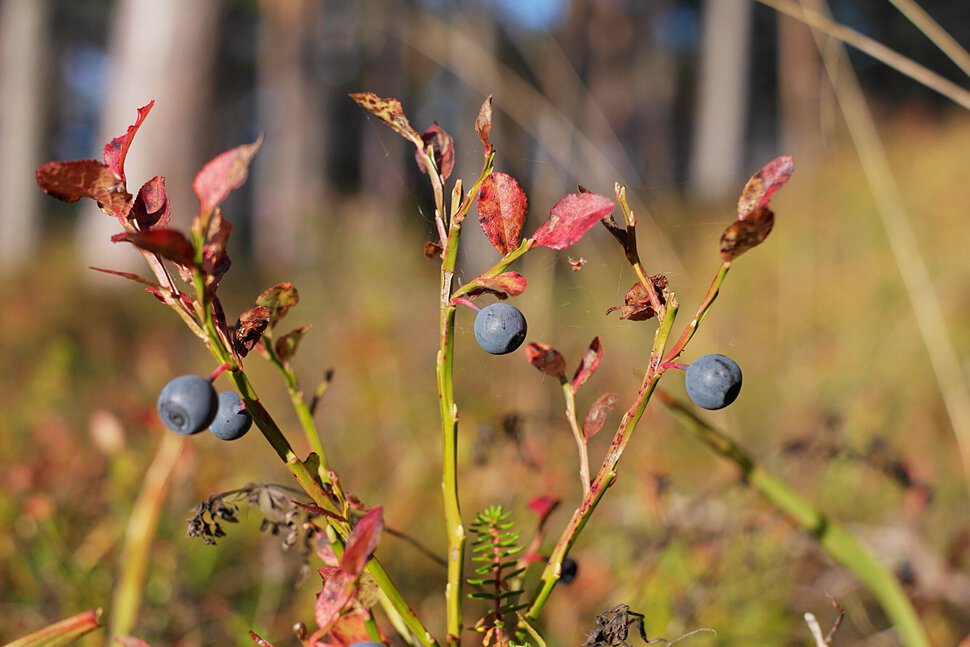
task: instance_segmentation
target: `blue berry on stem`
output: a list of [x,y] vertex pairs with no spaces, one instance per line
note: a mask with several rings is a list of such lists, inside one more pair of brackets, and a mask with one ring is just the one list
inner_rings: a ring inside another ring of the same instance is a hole
[[562,560],[560,576],[560,582],[567,585],[573,582],[578,572],[578,563],[572,558],[567,556]]
[[170,381],[161,391],[157,403],[157,410],[164,425],[179,435],[188,435],[197,433],[207,428],[215,417],[218,405],[218,399],[210,381],[195,375],[183,375]]
[[210,426],[210,430],[214,435],[222,440],[236,440],[245,435],[251,427],[253,421],[251,416],[245,409],[238,393],[234,391],[218,393],[218,410]]
[[517,349],[525,339],[527,331],[527,324],[524,316],[515,306],[500,302],[491,304],[481,309],[477,314],[474,325],[474,331],[476,339],[481,348],[491,354],[499,355],[511,353]]
[[740,392],[742,381],[741,369],[735,361],[728,357],[718,354],[708,354],[702,356],[693,362],[686,370],[685,383],[688,395],[693,402],[704,409],[715,410],[723,408],[734,402]]

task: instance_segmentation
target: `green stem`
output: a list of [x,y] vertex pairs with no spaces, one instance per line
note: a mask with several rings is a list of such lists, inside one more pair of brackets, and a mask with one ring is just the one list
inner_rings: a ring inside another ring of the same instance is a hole
[[744,482],[757,490],[771,503],[816,540],[824,551],[870,589],[895,627],[903,644],[909,647],[927,647],[929,642],[915,610],[896,578],[873,555],[863,544],[840,524],[823,513],[777,477],[766,470],[738,444],[700,418],[686,406],[662,390],[658,396],[696,438],[717,454],[733,462],[743,474]]
[[587,440],[577,421],[575,407],[575,393],[571,383],[563,377],[562,382],[562,387],[566,404],[566,416],[571,429],[578,449],[580,467],[579,471],[583,492],[584,499],[590,495],[590,478]]
[[693,336],[715,300],[731,266],[731,261],[724,261],[715,276],[693,319],[685,328],[680,337],[664,358],[663,362],[672,362],[680,355]]

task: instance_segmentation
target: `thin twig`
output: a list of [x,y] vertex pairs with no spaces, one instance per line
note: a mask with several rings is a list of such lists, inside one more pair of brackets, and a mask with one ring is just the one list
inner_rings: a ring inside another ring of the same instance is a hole
[[912,0],[889,0],[894,6],[956,65],[966,74],[970,77],[970,53],[965,49],[937,22],[921,7]]

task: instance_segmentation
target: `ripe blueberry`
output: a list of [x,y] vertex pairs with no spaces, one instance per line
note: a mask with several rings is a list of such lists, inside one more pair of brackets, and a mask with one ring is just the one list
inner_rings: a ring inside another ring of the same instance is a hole
[[740,391],[742,383],[742,376],[741,369],[735,361],[725,356],[718,354],[706,354],[696,360],[687,368],[685,382],[688,395],[693,402],[704,409],[715,410],[723,408],[731,404],[737,397]]
[[578,571],[578,563],[572,558],[567,556],[563,560],[561,565],[560,580],[563,584],[570,584],[576,578]]
[[253,421],[251,415],[244,409],[240,396],[234,391],[218,393],[218,410],[210,426],[210,430],[214,435],[222,440],[236,440],[245,435],[251,427]]
[[157,409],[164,426],[181,435],[195,434],[207,428],[215,417],[218,405],[218,399],[210,381],[195,375],[183,375],[170,381],[161,391],[157,403]]
[[489,353],[497,355],[510,353],[516,350],[525,339],[527,331],[527,323],[522,313],[516,307],[500,302],[491,304],[479,310],[474,323],[474,331],[476,339],[481,348]]

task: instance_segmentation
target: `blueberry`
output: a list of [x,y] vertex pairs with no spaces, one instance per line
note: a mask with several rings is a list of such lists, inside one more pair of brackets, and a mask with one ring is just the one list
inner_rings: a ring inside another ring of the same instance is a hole
[[474,330],[476,339],[481,348],[491,354],[500,355],[510,353],[516,350],[525,339],[527,331],[527,323],[522,313],[516,307],[500,302],[491,304],[481,309],[477,314],[474,325]]
[[239,394],[234,391],[218,393],[218,409],[214,419],[210,425],[210,431],[217,437],[223,440],[236,440],[245,435],[251,427],[253,421],[251,416],[244,408]]
[[210,381],[195,375],[183,375],[170,381],[161,391],[157,403],[157,409],[164,426],[181,435],[195,434],[207,428],[215,417],[218,405],[218,399]]
[[687,367],[685,381],[688,395],[693,402],[704,409],[715,410],[723,408],[734,402],[740,392],[742,381],[741,369],[735,361],[725,356],[718,354],[708,354],[700,357]]
[[561,565],[560,580],[563,584],[570,584],[576,578],[578,571],[578,564],[572,557],[565,557],[563,560]]

